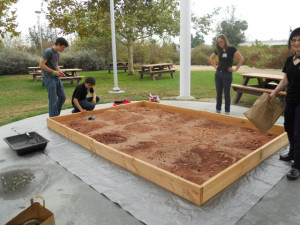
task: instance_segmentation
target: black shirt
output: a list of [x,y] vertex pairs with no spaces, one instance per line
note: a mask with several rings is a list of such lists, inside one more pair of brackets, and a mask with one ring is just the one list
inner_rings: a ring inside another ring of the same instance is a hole
[[294,62],[293,57],[295,56],[291,56],[289,57],[288,57],[284,66],[282,72],[286,73],[288,81],[287,91],[286,102],[290,104],[296,105],[300,105],[300,63],[294,65],[293,60]]
[[78,85],[74,91],[72,97],[72,104],[74,99],[74,98],[78,99],[78,101],[84,100],[89,92],[92,93],[94,92],[94,89],[93,88],[89,89],[85,88],[85,83],[81,83],[83,84]]
[[228,47],[226,51],[219,54],[217,50],[215,50],[214,54],[218,55],[219,60],[219,64],[217,70],[217,71],[228,72],[228,68],[233,66],[233,61],[234,55],[237,50],[235,47]]

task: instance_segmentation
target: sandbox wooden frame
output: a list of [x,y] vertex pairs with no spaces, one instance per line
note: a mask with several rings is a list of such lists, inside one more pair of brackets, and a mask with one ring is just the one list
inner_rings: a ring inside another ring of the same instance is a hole
[[[49,128],[97,154],[114,163],[176,194],[192,202],[197,205],[201,205],[252,169],[264,160],[285,146],[288,142],[287,136],[282,125],[274,125],[267,133],[280,135],[274,139],[262,146],[213,177],[201,185],[193,183],[167,171],[150,164],[132,156],[124,153],[99,142],[60,123],[62,121],[70,119],[83,117],[91,114],[91,111],[84,115],[80,113],[55,117],[47,118],[47,123]],[[150,102],[142,101],[138,102],[94,110],[92,114],[96,115],[107,110],[117,108],[126,108],[138,106],[141,107],[158,108],[170,112],[182,114],[195,117],[207,119],[219,122],[252,129],[257,130],[247,119],[204,111],[190,109]]]

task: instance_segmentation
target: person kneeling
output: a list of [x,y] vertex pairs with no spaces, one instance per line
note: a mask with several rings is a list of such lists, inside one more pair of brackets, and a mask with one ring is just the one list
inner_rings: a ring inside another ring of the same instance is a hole
[[[72,104],[74,108],[72,111],[72,113],[80,112],[85,113],[86,111],[90,111],[94,109],[96,104],[98,103],[100,99],[96,94],[93,88],[95,86],[96,82],[94,78],[92,77],[87,77],[84,83],[77,86],[73,93],[72,98]],[[89,94],[87,93],[92,93],[92,97],[85,97]]]

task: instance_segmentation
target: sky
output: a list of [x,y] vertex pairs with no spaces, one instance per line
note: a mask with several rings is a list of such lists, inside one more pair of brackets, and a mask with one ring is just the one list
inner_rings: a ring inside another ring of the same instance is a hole
[[[286,2],[280,1],[278,2],[270,0],[253,0],[249,1],[237,0],[208,0],[204,1],[200,0],[192,0],[192,12],[199,16],[202,16],[213,11],[214,8],[218,7],[222,7],[220,14],[215,21],[220,21],[226,17],[226,12],[225,10],[227,6],[236,6],[236,12],[235,17],[240,20],[246,20],[248,23],[248,28],[245,33],[247,41],[253,41],[257,40],[261,41],[272,40],[286,40],[288,39],[290,27],[294,29],[300,26],[299,18],[300,0],[287,0]],[[17,21],[19,25],[18,30],[22,32],[23,38],[28,32],[28,28],[38,24],[37,19],[37,15],[34,11],[41,10],[41,0],[21,0],[16,4],[17,12]],[[44,14],[40,14],[41,24],[45,24],[47,22]],[[212,34],[211,34],[205,38],[206,44],[211,44]],[[215,23],[213,28],[217,27]]]

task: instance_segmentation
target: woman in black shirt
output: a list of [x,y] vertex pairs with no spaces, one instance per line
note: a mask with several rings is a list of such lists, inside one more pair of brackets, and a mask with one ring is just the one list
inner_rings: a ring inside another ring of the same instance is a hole
[[288,154],[280,155],[280,160],[287,161],[294,161],[292,165],[291,170],[288,172],[287,177],[289,180],[293,180],[297,179],[300,175],[300,27],[292,32],[289,38],[288,48],[294,50],[294,55],[288,57],[282,71],[283,71],[284,75],[283,79],[274,91],[270,95],[271,98],[270,101],[273,101],[279,91],[286,89],[287,94],[286,97],[286,105],[284,115],[285,123],[284,121],[284,126],[287,133],[290,145]]
[[[229,46],[227,38],[223,33],[217,37],[216,48],[215,52],[210,56],[210,61],[213,66],[216,70],[215,77],[215,82],[217,95],[216,102],[216,112],[219,113],[221,112],[222,100],[222,93],[224,89],[225,103],[225,114],[230,114],[230,108],[231,98],[230,94],[232,79],[232,73],[237,71],[243,63],[244,59],[238,50],[234,47]],[[235,70],[232,68],[234,56],[236,56],[239,60]],[[216,64],[215,57],[218,56],[219,62],[218,67]]]

